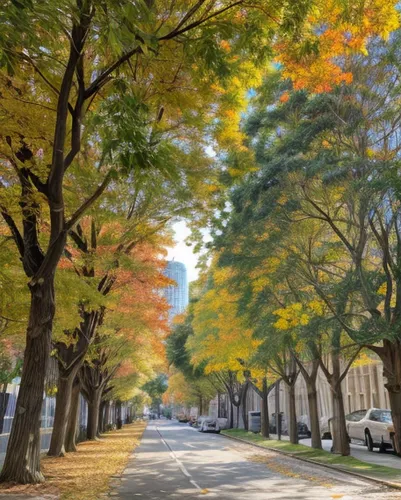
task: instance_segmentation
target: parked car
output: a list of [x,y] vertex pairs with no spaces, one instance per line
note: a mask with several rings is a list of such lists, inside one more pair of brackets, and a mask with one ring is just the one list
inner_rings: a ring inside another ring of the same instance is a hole
[[202,419],[202,420],[199,425],[198,431],[201,432],[207,432],[220,433],[220,426],[218,420],[214,418],[209,417],[209,418]]
[[178,422],[185,423],[186,423],[190,420],[189,419],[185,414],[180,414],[176,416],[178,417],[177,418]]
[[330,425],[331,421],[331,418],[326,417],[322,417],[320,420],[320,427],[321,439],[325,440],[328,439],[332,439],[331,429]]
[[349,438],[362,442],[366,445],[369,451],[373,451],[376,447],[383,453],[386,449],[394,447],[394,429],[390,410],[372,408],[368,410],[358,410],[346,415],[346,425]]

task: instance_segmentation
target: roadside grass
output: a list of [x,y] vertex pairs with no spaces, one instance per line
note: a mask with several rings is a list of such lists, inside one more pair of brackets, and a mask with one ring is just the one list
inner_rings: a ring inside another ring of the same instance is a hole
[[333,454],[323,450],[317,450],[301,444],[295,445],[285,441],[281,441],[263,438],[261,435],[239,429],[222,430],[222,433],[228,436],[236,437],[269,449],[278,450],[301,459],[311,460],[320,464],[334,466],[339,469],[346,471],[358,473],[370,477],[387,481],[401,483],[401,470],[385,466],[364,462],[351,456],[345,457]]
[[98,500],[109,491],[111,478],[121,473],[125,467],[131,453],[139,444],[141,437],[146,426],[146,422],[135,422],[134,424],[126,425],[122,429],[104,434],[99,441],[87,441],[79,444],[77,452],[68,454],[61,458],[43,457],[41,462],[42,470],[47,481],[41,485],[23,486],[4,485],[0,489],[0,494],[23,494],[27,497],[38,495],[49,495],[49,498],[58,498],[62,500]]

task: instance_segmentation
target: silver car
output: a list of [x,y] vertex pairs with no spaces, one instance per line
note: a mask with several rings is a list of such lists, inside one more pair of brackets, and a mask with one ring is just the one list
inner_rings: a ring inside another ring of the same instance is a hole
[[220,433],[220,428],[218,420],[214,418],[208,418],[202,419],[202,420],[199,425],[198,432],[203,432]]
[[390,410],[372,408],[368,410],[358,410],[346,416],[346,425],[349,438],[365,443],[369,451],[373,451],[376,447],[382,452],[389,448],[393,448],[394,433],[394,429]]

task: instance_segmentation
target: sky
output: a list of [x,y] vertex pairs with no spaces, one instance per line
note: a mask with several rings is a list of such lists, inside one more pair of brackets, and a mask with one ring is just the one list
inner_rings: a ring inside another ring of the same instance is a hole
[[181,262],[185,265],[187,270],[188,282],[195,281],[198,277],[198,270],[195,268],[198,261],[198,256],[193,253],[193,246],[186,246],[185,240],[190,233],[190,231],[186,225],[185,221],[181,221],[174,224],[173,228],[175,232],[175,237],[176,245],[173,247],[168,249],[168,261],[173,259],[176,261]]
[[[184,264],[187,270],[188,282],[198,279],[199,271],[196,267],[198,260],[198,255],[193,253],[193,246],[187,246],[185,243],[185,239],[189,236],[190,232],[184,220],[173,224],[173,229],[175,232],[175,237],[176,245],[173,247],[168,249],[168,261],[173,259]],[[217,155],[211,145],[205,149],[206,154],[213,158]],[[205,239],[208,240],[208,233],[205,229]]]

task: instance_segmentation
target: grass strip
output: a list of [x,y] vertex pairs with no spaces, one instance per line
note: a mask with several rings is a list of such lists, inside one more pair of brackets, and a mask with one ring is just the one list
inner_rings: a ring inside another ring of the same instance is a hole
[[75,453],[68,453],[65,457],[57,458],[44,456],[41,462],[42,470],[46,479],[45,483],[37,485],[1,485],[0,494],[25,495],[27,498],[41,496],[63,500],[98,500],[109,490],[111,477],[121,474],[127,464],[130,454],[139,444],[144,430],[146,426],[146,422],[136,422],[125,426],[120,430],[113,431],[102,435],[99,441],[86,441],[79,444]]
[[317,450],[301,444],[294,445],[287,441],[282,441],[267,439],[258,434],[239,429],[222,430],[222,433],[228,436],[236,437],[269,449],[275,449],[299,458],[304,458],[325,465],[329,465],[348,472],[352,472],[376,479],[394,482],[401,483],[401,471],[398,469],[364,462],[351,456],[342,456],[333,454],[324,450]]

